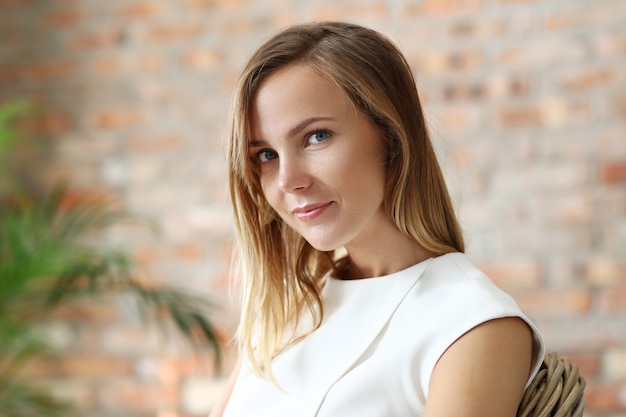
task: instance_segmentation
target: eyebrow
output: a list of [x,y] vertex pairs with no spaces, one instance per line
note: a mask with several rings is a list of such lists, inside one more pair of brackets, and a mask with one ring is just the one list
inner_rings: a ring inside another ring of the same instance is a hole
[[304,120],[299,123],[291,129],[290,129],[288,133],[289,137],[294,136],[301,132],[302,131],[308,126],[313,123],[320,121],[325,121],[336,120],[330,117],[312,117]]
[[[335,119],[331,117],[311,117],[306,119],[305,119],[297,124],[288,131],[288,137],[292,137],[303,131],[307,127],[312,124],[319,121],[334,121]],[[248,142],[248,146],[253,148],[258,147],[265,146],[267,143],[263,140],[252,140]]]

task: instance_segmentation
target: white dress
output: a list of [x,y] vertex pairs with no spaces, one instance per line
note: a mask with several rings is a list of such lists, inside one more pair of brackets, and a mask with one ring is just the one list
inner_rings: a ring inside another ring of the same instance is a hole
[[320,328],[305,339],[282,353],[273,361],[273,371],[282,391],[266,379],[255,376],[244,363],[223,417],[408,417],[421,416],[427,396],[430,377],[437,360],[455,340],[477,325],[495,318],[520,317],[528,323],[534,334],[533,367],[529,382],[537,371],[544,356],[544,344],[536,327],[522,312],[511,297],[499,289],[461,253],[452,253],[424,261],[401,271],[382,277],[354,280],[340,280],[329,277],[323,292],[324,320]]

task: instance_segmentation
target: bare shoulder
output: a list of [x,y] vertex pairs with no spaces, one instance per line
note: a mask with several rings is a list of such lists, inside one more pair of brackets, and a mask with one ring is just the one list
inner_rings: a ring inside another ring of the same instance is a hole
[[423,417],[447,416],[470,417],[514,417],[531,369],[532,353],[532,331],[526,322],[516,317],[508,317],[488,321],[477,326],[463,335],[452,344],[440,358],[433,371],[429,385],[429,392],[424,411]]

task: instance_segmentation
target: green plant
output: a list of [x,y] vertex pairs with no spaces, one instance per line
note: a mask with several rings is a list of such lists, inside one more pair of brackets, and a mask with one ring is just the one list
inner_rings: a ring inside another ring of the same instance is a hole
[[14,123],[27,108],[22,102],[0,107],[0,171],[0,177],[4,178],[0,199],[0,417],[43,417],[68,416],[72,409],[71,405],[62,403],[34,387],[28,379],[19,377],[24,365],[47,350],[46,340],[36,331],[36,325],[48,316],[56,307],[80,298],[116,294],[130,294],[137,303],[144,319],[157,318],[149,323],[164,323],[163,318],[170,318],[175,327],[196,347],[209,347],[220,364],[220,347],[216,333],[207,317],[212,304],[207,299],[175,288],[150,286],[134,278],[135,265],[130,256],[123,252],[90,245],[90,237],[96,236],[112,226],[125,222],[146,223],[127,212],[110,199],[77,195],[64,186],[57,186],[47,192],[29,190],[10,174],[7,164],[2,163],[3,158],[18,146],[18,130]]

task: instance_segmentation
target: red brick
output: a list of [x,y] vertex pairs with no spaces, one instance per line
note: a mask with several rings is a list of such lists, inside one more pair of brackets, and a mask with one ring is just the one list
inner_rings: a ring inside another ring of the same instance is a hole
[[616,161],[606,162],[602,164],[601,169],[601,179],[603,183],[611,185],[620,184],[626,182],[626,160],[622,161]]
[[456,52],[450,53],[447,58],[448,62],[447,67],[452,70],[463,71],[469,71],[478,68],[482,65],[483,59],[481,51],[476,51],[468,50],[470,51]]
[[609,256],[599,256],[587,260],[584,265],[584,275],[590,284],[597,286],[613,286],[616,284],[622,284],[626,276],[626,261],[622,260],[619,260]]
[[[337,20],[346,15],[350,14],[361,19],[367,19],[372,22],[374,21],[383,22],[389,17],[389,6],[383,2],[375,2],[372,4],[368,4],[365,2],[356,2],[348,6],[338,7],[336,5],[340,3],[335,3],[334,7],[329,7],[325,9],[325,15],[332,19]],[[314,16],[320,20],[326,18],[322,16]],[[317,8],[312,8],[314,14],[316,14]],[[333,10],[336,17],[332,18]]]
[[579,126],[590,120],[592,113],[589,102],[585,99],[575,99],[567,100],[560,98],[555,98],[544,101],[541,106],[542,114],[542,118],[544,126],[552,128]]
[[354,13],[355,18],[368,19],[375,21],[384,21],[389,18],[390,14],[390,9],[387,3],[383,2],[379,2],[374,4],[363,4],[366,2],[355,2],[355,3],[345,7],[344,15],[348,15]]
[[99,303],[95,303],[92,301],[74,301],[71,303],[65,303],[56,309],[53,317],[71,322],[79,322],[88,321],[93,323],[93,324],[114,322],[119,316],[116,308],[113,304]]
[[403,8],[403,14],[410,16],[422,16],[426,14],[435,14],[440,15],[480,10],[483,5],[482,0],[423,0],[416,3],[408,3]]
[[[165,372],[160,376],[166,379],[173,378],[175,374],[177,379],[181,379],[190,376],[195,376],[210,375],[216,373],[216,367],[215,358],[210,354],[201,354],[197,352],[193,354],[179,355],[162,355],[154,359],[154,365],[159,372]],[[232,367],[234,361],[230,359],[229,352],[232,357],[232,353],[227,348],[224,352],[225,367]],[[224,336],[223,340],[226,342],[230,339]],[[230,337],[232,340],[232,333]]]
[[170,385],[166,386],[143,384],[126,379],[125,380],[111,381],[108,384],[97,391],[96,396],[98,403],[107,410],[136,410],[153,411],[160,410],[164,408],[177,408],[180,398],[179,387]]
[[506,98],[520,96],[526,96],[533,90],[533,84],[529,76],[512,76],[510,77],[493,77],[488,80],[487,88],[490,96]]
[[586,380],[595,379],[599,374],[601,367],[601,355],[597,352],[559,352],[559,355],[568,359],[573,364],[579,368],[579,372]]
[[26,127],[27,130],[47,136],[55,136],[68,131],[73,127],[73,121],[71,116],[67,113],[57,110],[52,110],[28,121]]
[[491,39],[494,37],[501,36],[506,32],[507,26],[503,19],[494,19],[484,18],[479,21],[469,20],[465,20],[457,23],[453,22],[449,32],[452,37],[458,37],[464,39],[471,37],[482,39]]
[[201,26],[195,25],[186,25],[183,24],[179,25],[163,26],[152,29],[148,33],[148,40],[155,42],[167,42],[183,40],[188,40],[199,36],[204,30]]
[[498,0],[499,3],[504,5],[515,4],[531,4],[537,3],[542,0]]
[[163,152],[170,151],[174,149],[180,149],[184,144],[184,138],[177,134],[167,134],[165,135],[151,137],[147,136],[143,137],[134,137],[129,140],[130,149],[134,151],[143,153],[146,152]]
[[91,115],[91,122],[94,127],[102,129],[115,129],[124,128],[138,124],[141,120],[141,116],[138,110],[133,108],[117,108],[119,109],[112,108],[108,109],[105,109],[98,111]]
[[447,86],[444,90],[444,98],[449,101],[464,100],[478,100],[483,99],[486,93],[486,89],[484,85],[478,84],[469,85],[465,84],[466,85],[451,85]]
[[591,303],[591,295],[588,289],[565,289],[563,290],[543,290],[540,292],[530,292],[514,293],[515,298],[522,310],[533,316],[544,315],[553,315],[566,316],[581,315],[589,311]]
[[585,410],[589,413],[603,413],[620,412],[626,410],[626,383],[622,384],[618,383],[612,384],[606,384],[596,383],[588,381],[585,391],[586,403]]
[[40,82],[54,80],[67,79],[77,75],[78,71],[78,63],[71,61],[48,61],[44,62],[39,62],[32,65],[16,68],[14,75],[20,81],[36,81]]
[[[80,206],[91,205],[101,206],[106,205],[113,205],[119,202],[119,200],[117,196],[105,190],[97,190],[96,188],[82,189],[78,187],[73,188],[65,191],[60,197],[58,205],[63,210],[75,208]],[[77,303],[76,306],[79,307],[81,303]]]
[[[500,51],[496,53],[494,58],[497,65],[513,68],[517,70],[529,68],[535,70],[539,70],[543,68],[548,68],[553,65],[573,62],[577,64],[586,57],[587,51],[583,44],[576,42],[571,38],[565,37],[554,37],[544,40],[531,40],[522,43],[508,44]],[[529,31],[537,29],[530,28]]]
[[189,9],[193,11],[207,11],[215,13],[224,12],[242,11],[243,10],[250,6],[250,0],[232,0],[228,1],[212,0],[187,0],[186,4]]
[[439,75],[444,72],[452,70],[465,72],[479,68],[482,64],[483,57],[480,52],[474,51],[457,52],[447,51],[439,51],[433,50],[431,51],[421,52],[413,57],[412,61],[417,68],[417,72],[421,75],[425,76],[432,75]]
[[101,54],[94,56],[90,62],[90,70],[94,75],[103,77],[108,76],[131,76],[138,73],[144,75],[161,73],[165,66],[164,56],[155,54],[137,54],[131,57],[118,54]]
[[119,46],[126,40],[126,36],[123,30],[110,29],[108,30],[101,30],[101,31],[82,34],[71,41],[71,45],[80,52],[85,50],[89,51],[95,48],[103,48]]
[[126,358],[119,358],[94,354],[82,353],[84,354],[72,354],[59,359],[58,366],[60,374],[64,376],[68,376],[88,378],[95,378],[116,377],[128,375],[132,372],[133,367],[131,362]]
[[[43,379],[52,377],[56,375],[58,371],[56,359],[48,358],[41,356],[28,360],[25,365],[20,372],[21,376],[26,378],[30,378]],[[2,364],[0,364],[0,369],[2,369]]]
[[[602,312],[613,314],[621,314],[626,313],[626,287],[616,287],[602,290],[599,294],[599,307]],[[622,277],[626,283],[626,275]]]
[[184,4],[186,8],[194,12],[202,12],[204,13],[212,11],[218,7],[218,0],[185,0]]
[[225,57],[218,49],[197,49],[185,53],[181,58],[182,65],[197,71],[207,71],[216,69],[222,64]]
[[116,55],[111,56],[98,56],[91,62],[90,66],[94,74],[97,76],[122,75],[120,74],[128,73],[129,69],[129,64],[127,60],[123,57]]
[[612,81],[614,77],[614,73],[608,69],[596,69],[594,70],[587,70],[570,77],[563,82],[563,86],[567,89],[574,90],[584,90],[606,85]]
[[[342,16],[351,15],[355,19],[367,19],[370,21],[384,21],[389,15],[389,7],[385,4],[363,4],[358,2],[345,5],[336,2],[333,4],[328,6],[320,7],[311,3],[310,10],[306,11],[312,18],[312,20],[341,20]],[[289,16],[283,16],[286,18]]]
[[174,249],[176,257],[186,261],[199,262],[204,258],[205,252],[203,245],[190,243],[191,244],[183,244],[175,246]]
[[149,247],[142,247],[136,248],[133,252],[133,258],[143,265],[147,265],[156,261],[161,256],[161,252],[157,248]]
[[582,7],[575,6],[565,9],[558,9],[553,13],[549,14],[545,19],[545,27],[551,30],[558,31],[563,31],[568,29],[577,28],[587,29],[604,25],[610,26],[613,22],[619,25],[624,14],[624,9],[618,8],[624,4],[612,3],[589,2],[591,3],[582,3]]
[[533,261],[517,260],[505,261],[489,263],[480,263],[479,266],[498,286],[509,289],[522,289],[537,288],[541,284],[542,278],[542,272],[538,263]]
[[123,18],[144,19],[153,17],[159,15],[161,9],[161,5],[154,1],[144,1],[142,2],[135,2],[132,4],[123,7],[119,10],[118,15]]
[[505,108],[500,111],[498,115],[499,125],[505,128],[532,127],[540,127],[543,123],[541,109],[537,106],[525,106],[521,107],[515,107]]
[[56,10],[49,13],[43,16],[42,20],[43,24],[53,26],[67,26],[74,25],[78,23],[83,20],[83,16],[81,12],[75,9],[69,9],[65,10]]
[[165,66],[164,58],[160,55],[145,55],[137,57],[136,70],[142,73],[152,74],[156,74],[161,72]]
[[544,23],[546,28],[552,30],[557,30],[565,28],[578,27],[588,24],[585,13],[579,10],[569,11],[571,12],[566,12],[559,10],[558,12],[550,14],[546,17]]
[[13,83],[20,78],[19,77],[18,71],[16,68],[12,68],[7,65],[3,66],[5,67],[0,67],[0,83],[5,84],[9,84]]

